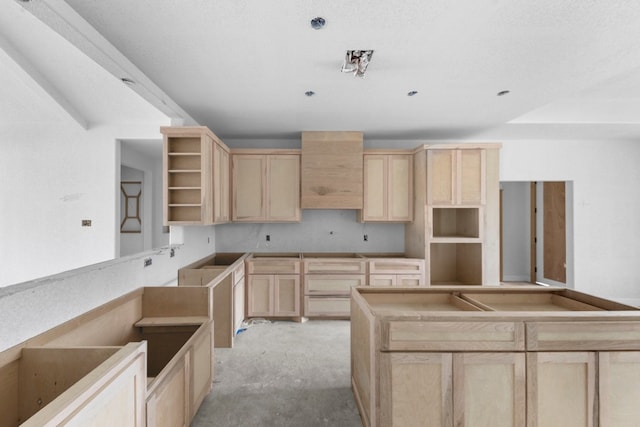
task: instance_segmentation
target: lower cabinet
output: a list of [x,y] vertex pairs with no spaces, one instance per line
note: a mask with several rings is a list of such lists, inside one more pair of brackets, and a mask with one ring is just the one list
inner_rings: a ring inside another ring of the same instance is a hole
[[366,276],[361,274],[360,275],[338,274],[306,274],[304,277],[304,317],[348,318],[350,315],[350,297],[351,287],[366,286]]
[[527,354],[528,398],[528,427],[558,425],[616,427],[637,426],[640,422],[640,352],[542,352]]
[[525,364],[524,353],[392,353],[380,353],[380,369],[388,374],[380,376],[380,417],[378,426],[525,426],[526,407]]
[[258,275],[248,275],[247,292],[248,317],[300,317],[300,275]]

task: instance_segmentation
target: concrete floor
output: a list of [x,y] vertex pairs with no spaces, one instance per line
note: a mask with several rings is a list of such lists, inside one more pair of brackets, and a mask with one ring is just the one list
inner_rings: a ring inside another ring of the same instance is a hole
[[350,386],[350,323],[346,321],[329,321],[313,320],[305,323],[279,322],[253,325],[237,337],[233,349],[215,349],[215,378],[212,391],[204,400],[191,425],[195,427],[218,426],[312,427],[316,426],[361,427],[362,425]]

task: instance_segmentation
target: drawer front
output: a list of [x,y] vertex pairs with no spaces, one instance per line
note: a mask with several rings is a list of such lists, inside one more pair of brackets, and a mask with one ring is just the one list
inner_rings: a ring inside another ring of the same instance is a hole
[[350,299],[346,297],[327,297],[305,296],[304,299],[304,317],[350,317]]
[[365,286],[366,280],[365,275],[304,275],[304,290],[305,294],[316,295],[350,295],[351,288],[357,286]]
[[396,281],[396,286],[409,287],[424,286],[424,275],[398,275]]
[[383,325],[382,334],[381,350],[402,351],[412,351],[417,350],[434,351],[525,351],[524,324],[521,322],[462,322],[414,321],[389,321]]
[[356,259],[342,259],[336,258],[334,259],[329,258],[325,259],[318,259],[304,260],[304,270],[305,274],[324,274],[331,273],[366,274],[366,262],[364,259],[360,260]]
[[247,261],[248,269],[248,274],[300,274],[300,261],[296,259],[270,258],[268,259],[252,259]]
[[534,351],[563,351],[588,350],[592,351],[605,350],[640,350],[640,324],[636,322],[615,322],[583,321],[579,322],[528,322],[526,326],[527,336],[527,350]]
[[397,277],[393,274],[383,275],[385,274],[378,274],[374,275],[369,275],[369,286],[374,287],[386,287],[395,286]]
[[424,260],[420,259],[368,259],[368,270],[369,274],[424,274]]

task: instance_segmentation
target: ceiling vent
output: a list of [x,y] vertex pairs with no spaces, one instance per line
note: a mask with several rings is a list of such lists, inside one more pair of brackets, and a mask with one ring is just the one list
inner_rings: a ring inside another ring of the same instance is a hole
[[345,59],[341,71],[345,73],[351,73],[355,76],[363,78],[373,54],[374,50],[349,50],[346,52]]

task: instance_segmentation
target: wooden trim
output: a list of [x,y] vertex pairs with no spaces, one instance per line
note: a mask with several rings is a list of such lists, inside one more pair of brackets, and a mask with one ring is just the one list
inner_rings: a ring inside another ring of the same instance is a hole
[[230,155],[301,155],[301,149],[268,149],[246,148],[234,148],[230,150]]
[[537,231],[537,221],[536,216],[537,204],[537,189],[536,182],[531,182],[530,185],[530,283],[537,283],[537,275],[536,271],[537,265],[537,245],[536,241]]

